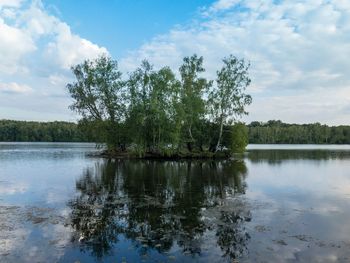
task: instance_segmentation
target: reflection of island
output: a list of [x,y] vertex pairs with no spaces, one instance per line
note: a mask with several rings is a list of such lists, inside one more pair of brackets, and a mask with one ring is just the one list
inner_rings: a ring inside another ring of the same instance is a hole
[[244,202],[234,196],[245,193],[246,186],[244,179],[246,172],[245,164],[240,161],[202,162],[115,161],[96,162],[95,168],[85,170],[82,177],[76,182],[77,196],[68,203],[72,210],[71,216],[72,226],[75,231],[74,239],[82,240],[81,245],[83,250],[89,251],[98,258],[108,254],[121,237],[125,237],[133,242],[134,246],[142,253],[150,249],[154,249],[161,253],[167,251],[176,243],[185,254],[200,255],[205,241],[204,235],[208,231],[214,231],[218,244],[222,251],[222,255],[231,259],[246,253],[249,237],[244,227],[244,222],[249,221],[251,216]]

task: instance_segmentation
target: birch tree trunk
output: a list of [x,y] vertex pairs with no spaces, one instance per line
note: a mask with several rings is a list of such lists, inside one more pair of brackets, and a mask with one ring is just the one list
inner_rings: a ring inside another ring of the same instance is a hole
[[215,152],[217,152],[219,148],[222,136],[223,130],[223,115],[221,115],[220,119],[220,123],[219,136],[216,147],[215,148]]

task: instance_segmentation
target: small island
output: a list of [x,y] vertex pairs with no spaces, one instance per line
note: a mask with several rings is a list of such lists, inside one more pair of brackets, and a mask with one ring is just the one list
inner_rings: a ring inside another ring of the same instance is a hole
[[118,158],[226,158],[237,152],[243,152],[248,142],[248,131],[245,125],[239,121],[241,116],[247,114],[246,108],[252,101],[252,97],[245,92],[251,81],[248,74],[249,64],[243,60],[231,55],[222,60],[223,64],[221,68],[216,71],[216,80],[211,80],[204,77],[205,69],[203,65],[203,57],[193,55],[184,58],[178,73],[173,72],[168,65],[156,70],[147,60],[142,61],[141,66],[133,72],[127,74],[127,79],[118,69],[118,62],[107,56],[102,56],[94,60],[87,60],[82,63],[72,67],[76,81],[68,84],[67,88],[74,102],[70,107],[82,116],[79,125],[88,133],[90,138],[107,146],[102,156]]

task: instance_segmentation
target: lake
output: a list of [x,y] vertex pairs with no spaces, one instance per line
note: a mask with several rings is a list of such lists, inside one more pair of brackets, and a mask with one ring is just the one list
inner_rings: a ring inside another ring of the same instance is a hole
[[342,145],[249,145],[246,153],[232,160],[218,161],[198,161],[108,160],[85,155],[96,151],[94,144],[78,143],[0,143],[0,262],[350,262],[350,147]]

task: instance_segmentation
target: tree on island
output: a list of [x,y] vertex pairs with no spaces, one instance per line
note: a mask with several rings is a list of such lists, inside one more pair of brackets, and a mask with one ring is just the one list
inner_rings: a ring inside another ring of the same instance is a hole
[[244,93],[245,89],[249,85],[251,81],[248,75],[249,64],[246,64],[244,60],[239,60],[232,55],[223,59],[224,65],[217,73],[217,84],[209,94],[209,103],[211,106],[211,112],[219,126],[219,135],[215,149],[216,152],[219,148],[221,142],[224,124],[230,125],[239,117],[244,114],[248,114],[245,110],[245,106],[251,104],[252,100],[251,96]]
[[181,77],[181,107],[183,115],[183,120],[184,138],[185,138],[188,150],[191,151],[193,147],[192,145],[196,140],[193,135],[194,131],[203,120],[206,112],[205,106],[205,102],[203,96],[208,89],[212,85],[212,81],[208,81],[204,78],[202,78],[198,75],[206,70],[203,67],[203,57],[197,57],[197,54],[192,56],[183,58],[183,63],[179,70]]
[[245,93],[245,89],[251,83],[248,74],[249,64],[231,55],[223,60],[224,65],[217,73],[217,81],[208,80],[201,75],[205,70],[203,66],[203,57],[193,56],[184,58],[179,70],[180,80],[168,66],[155,71],[152,66],[146,59],[137,70],[128,74],[128,78],[124,79],[122,73],[118,69],[117,62],[106,56],[102,56],[92,61],[88,60],[73,67],[72,71],[76,79],[73,83],[66,85],[74,103],[69,107],[83,117],[79,123],[95,140],[106,144],[110,153],[123,153],[132,154],[142,157],[149,155],[161,157],[198,157],[213,156],[221,153],[228,155],[237,152],[243,151],[247,143],[247,130],[243,124],[238,121],[243,114],[247,114],[245,107],[251,103],[251,96]]
[[121,78],[122,73],[118,69],[117,62],[108,57],[103,56],[93,61],[88,60],[71,68],[76,78],[76,81],[67,85],[70,94],[74,101],[70,108],[81,114],[83,118],[81,124],[90,124],[86,127],[93,127],[93,132],[96,138],[100,138],[103,142],[107,143],[109,148],[116,147],[121,141],[121,128],[120,124],[126,119],[125,98],[125,83]]

